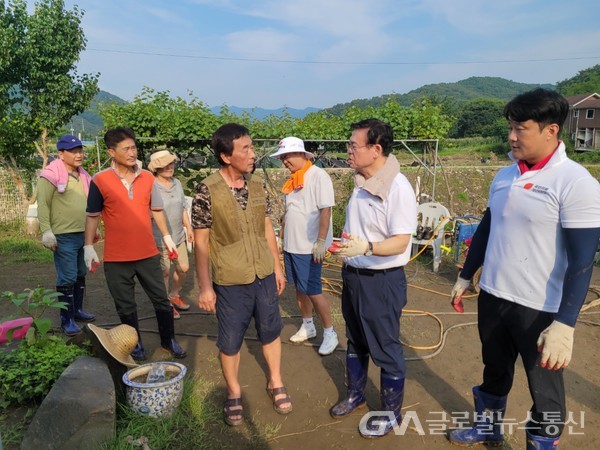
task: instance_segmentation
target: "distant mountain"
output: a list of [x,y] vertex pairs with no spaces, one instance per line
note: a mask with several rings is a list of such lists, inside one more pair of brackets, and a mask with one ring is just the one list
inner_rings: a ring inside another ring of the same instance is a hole
[[516,82],[496,77],[471,77],[467,79],[452,83],[441,83],[425,85],[405,94],[389,94],[367,99],[357,99],[347,103],[338,104],[323,110],[335,115],[340,115],[346,109],[354,105],[363,108],[370,106],[381,106],[391,99],[395,100],[403,106],[410,106],[417,98],[426,96],[453,100],[456,104],[480,98],[493,98],[506,101],[523,92],[540,87],[555,89],[553,84],[529,84]]
[[99,113],[98,104],[114,102],[118,104],[125,104],[127,102],[117,96],[105,91],[100,90],[92,100],[90,106],[87,110],[80,114],[72,117],[69,123],[66,127],[68,131],[77,135],[81,134],[82,139],[93,139],[97,136],[100,135],[104,127],[102,118]]
[[[494,98],[506,101],[518,94],[539,87],[555,89],[553,84],[528,84],[516,82],[496,77],[473,77],[453,83],[442,83],[426,85],[405,94],[388,94],[368,99],[357,99],[347,103],[338,104],[323,110],[335,115],[342,114],[344,110],[351,106],[357,106],[363,108],[369,106],[380,106],[384,104],[390,99],[394,99],[403,106],[410,106],[416,98],[427,96],[431,96],[443,99],[449,99],[457,104],[479,98]],[[78,115],[73,117],[67,127],[76,134],[81,132],[82,138],[93,139],[103,131],[103,122],[98,110],[98,104],[105,102],[116,102],[120,104],[128,103],[126,101],[105,91],[99,91],[92,101],[89,109]],[[287,108],[270,109],[260,108],[245,108],[233,106],[227,106],[230,112],[239,115],[246,112],[256,119],[261,120],[270,115],[281,116],[286,112],[295,118],[302,118],[311,113],[321,110],[317,108],[309,107],[303,109]],[[221,107],[214,107],[210,110],[216,114],[220,113]]]
[[[258,108],[245,108],[233,106],[227,106],[229,111],[239,116],[243,113],[246,112],[256,119],[261,120],[270,115],[281,116],[285,114],[285,112],[289,113],[292,118],[302,118],[311,113],[319,111],[319,108],[309,107],[303,109],[287,108],[270,109]],[[220,113],[221,107],[212,107],[211,110],[213,113],[218,115]]]

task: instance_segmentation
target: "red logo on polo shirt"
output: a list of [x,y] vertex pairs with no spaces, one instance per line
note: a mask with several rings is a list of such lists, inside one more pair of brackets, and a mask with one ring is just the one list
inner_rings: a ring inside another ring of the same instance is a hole
[[529,190],[533,188],[534,184],[532,183],[527,183],[524,185],[524,189]]

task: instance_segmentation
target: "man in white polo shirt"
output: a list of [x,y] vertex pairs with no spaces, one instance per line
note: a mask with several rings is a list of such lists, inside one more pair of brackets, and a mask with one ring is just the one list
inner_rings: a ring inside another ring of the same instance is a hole
[[594,256],[600,236],[600,184],[584,168],[567,157],[564,144],[558,138],[569,109],[566,99],[554,91],[538,89],[518,95],[505,106],[504,114],[509,124],[510,157],[516,164],[499,171],[491,185],[487,210],[474,236],[466,262],[452,291],[452,304],[457,311],[462,312],[462,296],[476,270],[483,264],[478,303],[478,323],[484,367],[482,384],[473,388],[476,413],[473,428],[453,430],[448,437],[453,444],[468,446],[479,444],[498,446],[503,444],[502,419],[513,380],[516,357],[521,355],[533,402],[527,427],[527,449],[555,449],[564,427],[566,413],[563,369],[570,363],[575,325],[589,286]]
[[367,379],[369,356],[380,369],[381,410],[387,414],[373,416],[359,431],[363,437],[373,438],[385,435],[401,422],[400,410],[403,400],[406,369],[402,345],[399,340],[401,311],[407,302],[407,285],[404,269],[410,258],[412,235],[415,231],[417,215],[415,194],[406,177],[400,173],[398,161],[392,153],[393,131],[390,125],[377,119],[368,119],[351,125],[353,132],[347,145],[349,166],[355,169],[355,186],[346,210],[343,242],[331,249],[333,253],[343,258],[342,276],[343,280],[342,311],[346,324],[346,333],[348,338],[346,359],[347,369],[347,393],[345,398],[331,409],[330,413],[335,419],[345,416],[366,404],[364,392]]
[[302,140],[295,137],[286,137],[280,141],[278,151],[270,156],[280,159],[291,174],[281,190],[285,195],[285,214],[281,224],[280,237],[283,241],[284,259],[287,281],[295,285],[297,303],[302,316],[303,322],[298,331],[290,338],[290,342],[299,343],[317,336],[312,316],[313,305],[323,325],[323,340],[318,351],[323,356],[331,354],[338,345],[338,338],[334,328],[329,303],[323,294],[321,277],[323,264],[327,247],[332,243],[331,209],[334,204],[334,193],[333,184],[328,174],[322,169],[312,164],[310,160],[315,155],[306,151]]

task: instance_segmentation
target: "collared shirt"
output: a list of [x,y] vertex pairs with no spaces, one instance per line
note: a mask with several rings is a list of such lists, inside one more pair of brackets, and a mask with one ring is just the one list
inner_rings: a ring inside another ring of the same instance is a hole
[[587,170],[567,157],[563,143],[561,143],[546,165],[539,170],[531,170],[521,174],[517,164],[501,169],[492,182],[488,203],[491,214],[491,225],[480,285],[487,292],[497,297],[520,304],[533,309],[549,312],[557,312],[562,298],[562,289],[567,263],[566,246],[562,228],[591,228],[600,227],[600,184]]
[[[410,183],[403,174],[398,173],[394,178],[384,199],[370,193],[362,187],[355,187],[348,204],[346,211],[346,220],[344,231],[349,234],[357,236],[370,242],[379,242],[396,235],[412,235],[416,229],[417,215],[416,200],[414,192]],[[407,265],[410,258],[411,250],[411,241],[402,254],[387,256],[358,256],[350,258],[344,258],[345,263],[357,268],[384,269]]]

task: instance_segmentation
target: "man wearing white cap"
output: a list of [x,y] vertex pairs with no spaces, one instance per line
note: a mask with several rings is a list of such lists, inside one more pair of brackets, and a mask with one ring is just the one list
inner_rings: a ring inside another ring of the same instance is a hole
[[331,209],[335,202],[333,184],[328,174],[322,169],[312,164],[310,160],[315,155],[305,150],[304,143],[301,139],[294,137],[287,137],[279,142],[279,150],[271,156],[280,159],[291,172],[291,177],[283,186],[282,191],[285,195],[285,215],[281,225],[280,238],[283,242],[284,258],[287,280],[296,286],[296,297],[303,321],[298,331],[290,338],[290,342],[299,343],[317,336],[312,316],[313,305],[324,327],[323,341],[319,349],[319,355],[330,355],[338,345],[338,338],[333,328],[330,306],[322,291],[321,272],[326,249],[332,242]]

